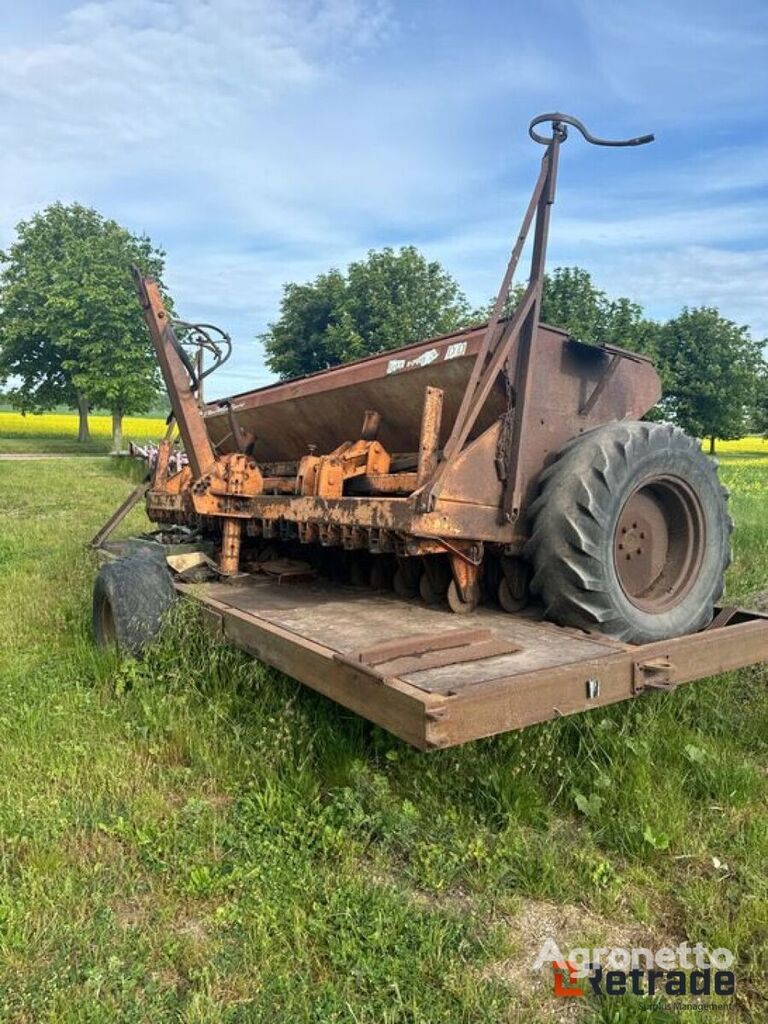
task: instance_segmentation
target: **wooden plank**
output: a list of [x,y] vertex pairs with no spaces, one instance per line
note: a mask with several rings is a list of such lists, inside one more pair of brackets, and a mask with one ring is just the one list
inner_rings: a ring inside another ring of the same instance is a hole
[[481,642],[490,639],[493,633],[487,629],[477,629],[473,630],[455,630],[445,633],[416,634],[381,643],[353,653],[349,656],[350,660],[370,665],[375,665],[405,656],[409,656]]
[[474,663],[486,659],[519,652],[522,648],[513,642],[496,637],[483,642],[466,644],[445,649],[428,651],[421,655],[399,657],[377,664],[376,668],[382,675],[399,677],[408,674],[414,674],[432,669],[470,662]]

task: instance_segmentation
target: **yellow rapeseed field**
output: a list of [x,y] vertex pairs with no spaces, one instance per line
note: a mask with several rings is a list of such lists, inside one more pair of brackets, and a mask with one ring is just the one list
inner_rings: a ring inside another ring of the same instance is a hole
[[[51,413],[23,415],[17,412],[0,412],[0,437],[21,437],[76,438],[78,429],[78,416],[73,413]],[[125,417],[123,421],[123,437],[128,440],[140,441],[161,439],[166,428],[164,419],[157,418]],[[89,422],[91,434],[94,439],[112,437],[112,423],[110,415],[90,415]]]
[[[57,438],[77,438],[78,416],[74,413],[23,414],[11,411],[0,411],[0,437]],[[164,435],[166,427],[164,419],[159,418],[125,417],[123,423],[123,439],[136,441],[159,440]],[[717,455],[768,456],[768,437],[748,436],[737,440],[717,442]],[[91,434],[94,440],[111,438],[112,428],[111,417],[106,415],[90,415],[89,420]],[[710,441],[706,440],[702,443],[703,450],[708,451]]]
[[[768,438],[757,436],[747,436],[737,440],[723,441],[717,441],[716,446],[716,450],[718,454],[745,454],[768,455]],[[709,441],[705,440],[702,446],[707,452],[709,448]]]

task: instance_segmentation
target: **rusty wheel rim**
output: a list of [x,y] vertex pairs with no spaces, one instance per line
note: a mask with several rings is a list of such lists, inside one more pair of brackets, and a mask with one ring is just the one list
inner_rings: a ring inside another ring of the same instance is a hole
[[619,515],[614,535],[614,563],[618,579],[624,593],[635,606],[647,612],[660,613],[678,604],[690,590],[700,570],[706,544],[706,532],[703,512],[694,492],[682,478],[664,476],[649,479],[635,489],[625,502]]

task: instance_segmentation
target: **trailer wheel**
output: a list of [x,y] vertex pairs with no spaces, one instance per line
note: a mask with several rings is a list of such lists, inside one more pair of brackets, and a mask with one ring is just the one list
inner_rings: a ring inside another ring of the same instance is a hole
[[450,609],[456,614],[468,614],[474,612],[480,601],[481,594],[479,582],[473,584],[468,601],[463,600],[455,581],[451,580],[447,593],[447,598]]
[[497,597],[500,607],[507,613],[513,614],[523,609],[528,602],[527,592],[522,593],[516,592],[505,578],[501,578],[497,588]]
[[529,598],[529,565],[520,558],[510,558],[503,556],[501,563],[501,578],[497,586],[497,598],[502,609],[511,614],[520,611],[527,605]]
[[97,645],[104,648],[115,647],[122,654],[138,655],[157,635],[163,617],[175,599],[175,591],[163,557],[154,553],[143,552],[110,561],[101,567],[94,583],[92,620],[94,637]]
[[587,432],[570,443],[541,477],[541,492],[531,507],[531,536],[525,551],[533,566],[532,591],[542,596],[547,617],[563,625],[598,631],[629,643],[651,642],[696,631],[708,623],[724,588],[724,573],[730,561],[731,520],[727,511],[727,491],[719,483],[715,462],[703,454],[698,443],[670,424],[616,422]]

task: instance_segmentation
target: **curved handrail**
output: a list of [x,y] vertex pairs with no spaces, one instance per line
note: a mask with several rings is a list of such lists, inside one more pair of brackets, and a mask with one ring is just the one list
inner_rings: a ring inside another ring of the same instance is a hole
[[[595,145],[611,147],[622,147],[643,145],[654,141],[656,135],[650,134],[624,140],[607,140],[593,136],[582,122],[573,116],[563,113],[555,112],[538,115],[531,121],[528,129],[530,137],[535,141],[543,145],[549,145],[557,138],[561,142],[567,138],[568,134],[567,125],[574,127],[578,130],[587,142]],[[541,135],[534,130],[537,125],[545,122],[551,122],[553,134],[549,138]]]

